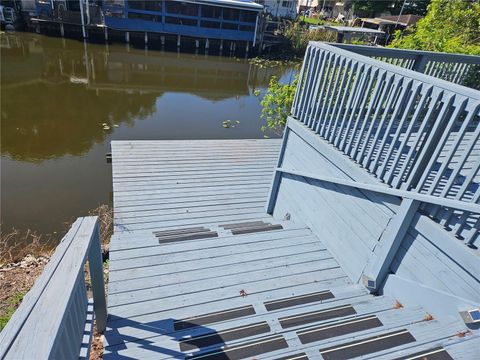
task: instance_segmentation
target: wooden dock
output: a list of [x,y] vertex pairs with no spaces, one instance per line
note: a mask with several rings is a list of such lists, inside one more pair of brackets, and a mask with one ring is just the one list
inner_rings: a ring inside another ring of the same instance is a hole
[[281,140],[262,140],[138,141],[112,141],[112,164],[115,225],[115,232],[123,232],[164,230],[232,222],[247,221],[266,217],[265,206],[273,173],[278,157]]
[[402,307],[393,297],[370,295],[364,287],[351,281],[321,241],[305,225],[286,220],[278,221],[266,214],[265,206],[280,146],[279,140],[232,140],[224,141],[112,141],[115,233],[111,240],[108,305],[108,316],[104,359],[242,359],[246,358],[291,359],[342,359],[360,356],[390,359],[418,353],[421,358],[449,359],[459,354],[474,354],[467,343],[455,335],[465,329],[464,323],[455,319],[447,322],[429,318],[426,310],[419,306]]

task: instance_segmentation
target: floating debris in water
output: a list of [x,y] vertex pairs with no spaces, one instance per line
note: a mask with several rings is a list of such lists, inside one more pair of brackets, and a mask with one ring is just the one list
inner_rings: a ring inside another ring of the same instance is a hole
[[231,120],[225,120],[224,122],[223,120],[222,126],[225,128],[234,128],[240,124],[240,121],[238,120],[233,121]]
[[104,125],[103,128],[105,130],[109,130],[110,128],[110,126],[106,125]]

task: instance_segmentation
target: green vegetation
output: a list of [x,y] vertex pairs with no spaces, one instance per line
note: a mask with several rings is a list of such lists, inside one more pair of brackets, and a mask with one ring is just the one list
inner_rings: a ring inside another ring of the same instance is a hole
[[285,24],[282,33],[289,45],[291,52],[296,55],[303,55],[305,52],[308,45],[309,41],[323,41],[330,42],[335,41],[336,35],[332,32],[323,29],[313,30],[308,30],[306,27],[302,26],[300,22],[289,22]]
[[25,294],[20,292],[19,293],[15,293],[8,301],[8,305],[4,312],[0,317],[0,331],[5,327],[7,323],[22,301]]
[[377,16],[382,13],[389,12],[393,15],[398,15],[403,7],[402,13],[404,14],[425,15],[427,11],[427,7],[431,0],[412,0],[404,2],[404,0],[351,0],[351,5],[356,15],[363,17],[372,17]]
[[427,15],[417,23],[415,27],[403,34],[397,32],[393,41],[390,47],[443,52],[458,53],[480,55],[480,1],[456,0],[432,0],[429,6]]
[[324,20],[317,18],[301,16],[300,18],[299,16],[299,22],[303,22],[307,24],[316,25],[322,25],[326,22]]
[[290,110],[292,106],[295,92],[298,81],[297,77],[289,84],[284,84],[280,83],[277,77],[273,76],[270,81],[268,90],[261,102],[262,109],[261,118],[266,120],[267,126],[262,126],[262,131],[266,131],[267,128],[278,134],[281,134],[286,123],[287,116],[290,114]]

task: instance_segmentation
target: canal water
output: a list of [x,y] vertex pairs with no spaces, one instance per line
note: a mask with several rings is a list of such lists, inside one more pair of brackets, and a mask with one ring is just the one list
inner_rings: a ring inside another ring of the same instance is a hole
[[[294,69],[287,67],[263,68],[250,64],[247,59],[197,54],[174,53],[130,48],[123,44],[86,44],[82,42],[27,33],[13,34],[2,33],[0,37],[1,43],[1,215],[2,231],[7,232],[13,227],[21,230],[30,229],[45,234],[63,231],[63,223],[82,215],[101,204],[111,204],[111,167],[107,164],[105,155],[110,152],[110,141],[120,139],[225,139],[275,137],[275,134],[265,134],[260,130],[264,122],[260,120],[260,98],[254,95],[255,89],[264,94],[272,74],[287,82],[291,81]],[[228,119],[235,125],[225,129],[222,123]]]

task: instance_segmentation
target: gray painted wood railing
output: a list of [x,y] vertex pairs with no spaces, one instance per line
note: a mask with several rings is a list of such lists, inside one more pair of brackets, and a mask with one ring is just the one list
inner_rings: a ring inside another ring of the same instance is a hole
[[344,44],[332,44],[336,47],[398,66],[416,71],[451,82],[470,87],[475,89],[480,90],[480,58],[477,56],[412,50],[408,50]]
[[[93,312],[95,316],[97,331],[104,332],[106,325],[106,306],[98,217],[85,217],[77,219],[56,249],[48,264],[32,288],[25,296],[20,306],[0,334],[0,359],[69,359],[88,358],[93,327]],[[87,260],[89,265],[93,302],[88,299],[84,268]]]
[[[478,205],[480,198],[480,91],[377,60],[371,57],[385,57],[385,49],[358,47],[355,53],[349,47],[320,43],[311,43],[306,52],[292,109],[292,115],[384,183],[394,188]],[[423,203],[421,210],[452,233],[464,239],[467,244],[473,245],[479,236],[480,214],[451,207]],[[403,51],[410,57],[416,55],[414,51]],[[468,57],[473,61],[480,63],[480,57]],[[368,52],[369,57],[359,54]],[[420,51],[419,57],[427,55]]]

